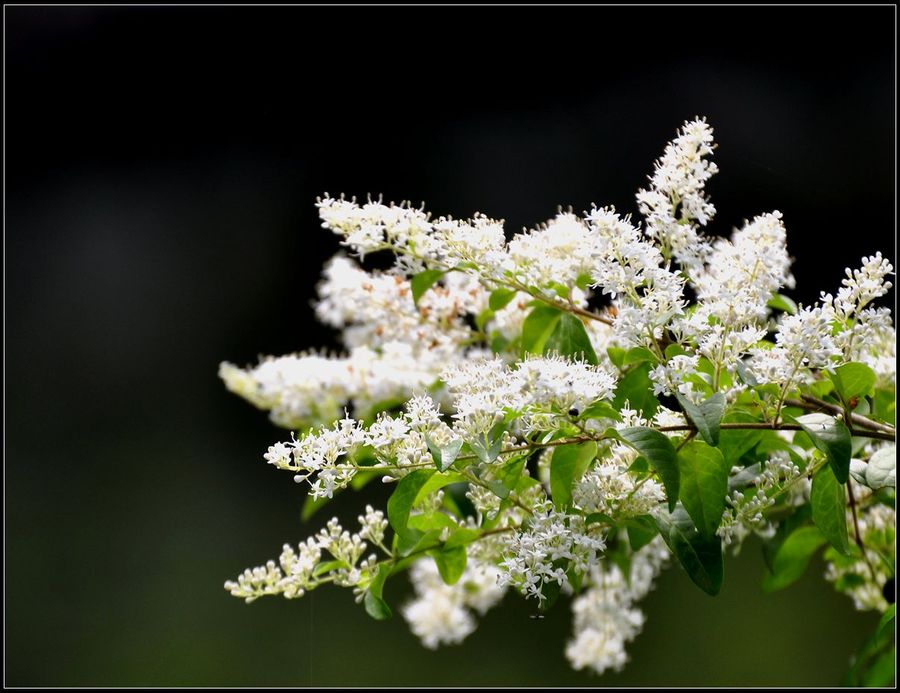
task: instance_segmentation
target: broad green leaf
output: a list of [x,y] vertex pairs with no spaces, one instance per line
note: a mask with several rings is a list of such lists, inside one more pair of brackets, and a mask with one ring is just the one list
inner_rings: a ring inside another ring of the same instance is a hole
[[560,446],[555,449],[551,460],[550,473],[550,484],[553,503],[556,508],[561,509],[570,505],[572,501],[572,488],[574,483],[580,480],[597,453],[597,442],[590,441],[585,443]]
[[851,399],[861,397],[870,393],[876,380],[876,375],[870,367],[862,363],[850,362],[837,367],[829,376],[834,383],[836,389],[844,403],[848,404]]
[[674,510],[677,501],[679,497],[679,468],[676,452],[670,440],[663,434],[652,429],[640,427],[630,427],[618,431],[618,436],[645,457],[662,481],[666,491],[670,511]]
[[817,527],[811,526],[804,526],[798,528],[788,536],[779,548],[774,557],[772,573],[765,577],[762,587],[764,592],[768,593],[782,589],[797,581],[803,575],[811,558],[817,550],[827,543],[827,539]]
[[489,295],[489,306],[492,311],[499,311],[508,305],[518,293],[515,289],[505,288],[500,288],[496,289]]
[[[730,467],[736,465],[741,458],[756,447],[763,438],[764,431],[749,429],[734,428],[719,431],[719,445],[717,446],[725,459],[725,463]],[[727,414],[722,420],[728,423],[755,423],[759,420],[751,414],[745,412],[735,411]]]
[[692,441],[679,452],[680,482],[680,499],[701,535],[706,538],[714,537],[722,518],[725,507],[725,500],[728,490],[728,468],[720,451],[700,441]]
[[411,278],[411,285],[413,301],[417,305],[422,295],[446,274],[444,270],[428,269],[417,274]]
[[443,471],[450,467],[456,459],[464,442],[462,439],[455,439],[443,446],[439,446],[426,434],[425,439],[430,452],[438,470]]
[[873,688],[889,687],[893,685],[895,680],[896,652],[896,647],[891,648],[877,656],[873,662],[865,671],[862,676],[861,685],[868,688]]
[[845,489],[838,481],[830,466],[823,466],[815,475],[812,482],[810,497],[813,521],[835,549],[845,556],[849,554],[849,543],[846,516],[846,508]]
[[648,349],[644,347],[633,347],[626,352],[623,361],[623,365],[629,365],[648,361],[655,364],[659,362],[659,359]]
[[436,538],[440,535],[440,530],[434,529],[424,531],[416,528],[406,527],[396,532],[394,544],[392,548],[394,552],[400,556],[407,556],[414,551],[423,546],[427,546],[435,543]]
[[495,479],[508,489],[514,489],[518,483],[529,455],[525,454],[520,456],[511,458],[498,467],[494,472]]
[[459,528],[451,533],[444,546],[445,549],[450,549],[467,545],[481,537],[481,533],[477,530],[465,528]]
[[664,511],[660,511],[655,520],[661,535],[671,551],[678,559],[694,583],[709,595],[714,596],[720,591],[724,575],[724,567],[721,543],[718,537],[708,539],[701,536],[694,527],[692,521],[683,507],[678,507],[671,515],[667,515]]
[[607,353],[611,361],[618,369],[622,368],[626,350],[620,347],[607,347]]
[[648,376],[652,366],[648,363],[644,362],[630,369],[618,382],[613,403],[615,409],[621,411],[625,406],[626,400],[629,404],[630,408],[641,412],[645,418],[650,418],[655,414],[659,406],[659,401],[653,393],[653,383]]
[[679,344],[674,343],[669,345],[664,349],[664,354],[667,360],[670,360],[676,356],[681,355],[685,355],[689,353]]
[[436,564],[439,572],[445,584],[452,585],[456,583],[465,571],[467,560],[467,554],[464,546],[457,546],[450,548],[444,548],[440,550],[429,552]]
[[365,608],[368,614],[373,618],[377,620],[385,620],[391,618],[392,614],[391,610],[382,597],[384,583],[391,571],[391,566],[383,562],[379,567],[377,572],[366,592],[364,600]]
[[450,484],[465,482],[468,480],[463,475],[453,472],[440,472],[432,475],[421,487],[414,498],[413,507],[418,505],[434,492]]
[[879,642],[886,642],[889,637],[893,635],[896,608],[896,604],[891,604],[887,610],[882,616],[876,629],[876,637]]
[[846,483],[848,479],[851,454],[851,437],[849,431],[842,421],[837,420],[827,414],[813,413],[795,418],[801,426],[804,432],[809,436],[816,448],[825,454],[838,481],[842,484]]
[[644,515],[628,519],[625,524],[629,541],[632,551],[638,551],[652,541],[658,533],[658,529],[652,517],[648,515]]
[[593,365],[598,363],[596,354],[581,320],[570,313],[563,313],[558,320],[554,329],[546,341],[542,350],[544,354],[554,352],[573,359],[582,359]]
[[698,406],[680,393],[676,393],[676,397],[684,412],[705,442],[712,446],[719,445],[720,423],[724,413],[726,405],[725,396],[720,392],[716,392]]
[[795,315],[798,309],[797,305],[792,299],[785,295],[777,293],[775,293],[767,303],[768,307],[782,311],[791,315]]
[[536,305],[523,322],[521,341],[522,353],[543,354],[545,345],[554,331],[562,316],[563,312],[549,305]]
[[399,481],[387,502],[387,511],[389,522],[395,532],[400,532],[406,529],[410,512],[419,491],[436,472],[432,469],[420,469],[410,473]]
[[494,461],[501,451],[502,445],[503,434],[507,427],[506,421],[501,421],[493,426],[491,430],[486,434],[482,434],[477,438],[468,442],[469,446],[475,455],[480,459],[483,464],[488,464]]
[[823,399],[829,395],[834,391],[834,384],[831,380],[825,379],[821,379],[813,382],[809,384],[810,393],[817,398]]
[[866,466],[865,473],[866,485],[873,489],[879,489],[885,487],[896,488],[896,449],[894,445],[890,445],[876,451],[872,456]]
[[873,400],[873,411],[878,420],[894,425],[896,418],[896,397],[894,388],[876,388]]
[[598,419],[607,418],[617,421],[621,421],[621,416],[617,410],[608,402],[604,401],[597,401],[587,407],[584,411],[579,414],[579,419]]

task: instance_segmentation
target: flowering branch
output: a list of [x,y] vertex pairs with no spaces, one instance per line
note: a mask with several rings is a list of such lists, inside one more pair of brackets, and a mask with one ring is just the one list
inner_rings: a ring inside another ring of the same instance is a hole
[[[637,192],[638,223],[607,206],[559,213],[546,223],[508,238],[501,222],[476,213],[471,219],[433,218],[423,208],[325,196],[317,201],[321,222],[356,260],[339,253],[325,268],[315,309],[318,319],[342,332],[343,355],[299,354],[264,359],[254,367],[220,366],[224,384],[296,434],[269,447],[263,459],[309,486],[304,518],[345,488],[359,488],[377,475],[394,486],[384,511],[367,506],[354,534],[332,519],[320,532],[225,585],[229,592],[250,602],[267,594],[295,598],[326,583],[350,588],[372,618],[391,617],[383,586],[395,573],[409,569],[416,597],[402,606],[403,615],[426,648],[462,641],[510,588],[547,610],[564,594],[572,596],[574,634],[564,649],[572,665],[599,673],[621,669],[645,616],[636,606],[672,557],[700,589],[713,596],[722,588],[725,552],[755,534],[767,542],[771,560],[764,590],[783,589],[802,575],[812,554],[826,545],[827,576],[860,607],[887,612],[886,583],[893,578],[894,542],[896,335],[890,311],[873,303],[889,291],[893,266],[878,253],[847,272],[840,288],[809,306],[798,306],[781,291],[794,287],[785,223],[778,210],[757,216],[726,238],[707,237],[702,230],[717,214],[705,186],[715,173],[713,131],[702,118],[686,123],[656,162],[647,187]],[[364,269],[366,254],[391,251],[395,264],[385,272]],[[590,310],[590,299],[599,292],[611,303],[603,314]]]

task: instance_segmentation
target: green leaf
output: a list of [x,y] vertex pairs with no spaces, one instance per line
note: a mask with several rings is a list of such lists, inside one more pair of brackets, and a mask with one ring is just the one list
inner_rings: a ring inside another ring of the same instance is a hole
[[544,350],[545,345],[554,331],[563,314],[560,310],[548,305],[537,305],[524,320],[521,339],[521,346],[523,353],[542,354]]
[[680,500],[702,536],[706,538],[714,538],[725,509],[725,499],[728,492],[728,468],[720,451],[700,441],[692,441],[679,452],[680,480]]
[[427,269],[411,277],[411,286],[414,303],[417,305],[422,295],[446,274],[446,271],[433,269]]
[[623,365],[630,365],[647,361],[657,364],[659,360],[649,349],[642,347],[633,347],[626,352],[623,361]]
[[843,555],[849,555],[849,546],[848,531],[846,519],[846,508],[845,489],[838,481],[830,466],[824,466],[814,475],[810,496],[813,521],[835,549]]
[[719,445],[720,423],[725,411],[726,403],[724,394],[716,392],[698,406],[680,393],[676,393],[676,397],[684,412],[705,442],[712,446]]
[[450,484],[466,482],[468,480],[463,475],[453,472],[442,472],[434,474],[421,486],[414,499],[412,508],[418,505],[434,492]]
[[833,373],[829,373],[829,377],[834,383],[836,389],[844,403],[848,404],[853,397],[858,398],[871,393],[876,380],[876,374],[870,367],[862,363],[850,362],[836,368]]
[[896,418],[896,397],[894,388],[876,388],[873,400],[873,410],[878,420],[894,425]]
[[624,408],[626,400],[631,408],[641,412],[645,418],[650,418],[655,414],[659,406],[659,401],[653,393],[653,383],[648,376],[651,369],[651,364],[645,362],[634,367],[620,379],[617,385],[613,405],[615,409],[620,411]]
[[611,362],[619,369],[623,368],[623,363],[626,352],[626,350],[620,347],[607,347],[607,353]]
[[597,454],[597,444],[593,440],[585,443],[560,446],[555,449],[551,460],[550,473],[550,484],[553,503],[556,508],[562,509],[570,505],[572,501],[572,485],[581,478]]
[[494,461],[499,454],[502,447],[503,434],[508,424],[504,420],[494,425],[487,434],[480,434],[480,437],[469,441],[469,446],[483,464],[488,464]]
[[474,529],[464,528],[459,528],[451,533],[444,546],[445,549],[450,549],[458,547],[462,547],[480,538],[482,533]]
[[563,356],[573,359],[582,359],[593,365],[597,365],[598,360],[584,326],[580,319],[569,313],[562,313],[553,331],[545,343],[543,349],[544,354],[556,352]]
[[663,434],[652,429],[640,427],[630,427],[618,431],[618,436],[645,457],[662,481],[668,498],[670,511],[674,510],[677,501],[679,497],[679,468],[676,452],[670,440]]
[[896,488],[896,449],[895,445],[889,445],[876,451],[871,457],[866,467],[865,472],[866,485],[875,490],[886,487]]
[[687,355],[688,353],[682,346],[676,343],[672,343],[674,344],[670,344],[665,348],[664,353],[666,359],[670,360],[676,356],[681,355]]
[[317,564],[312,574],[314,577],[318,577],[335,569],[342,568],[347,568],[351,567],[343,560],[330,560],[332,561],[321,562]]
[[388,500],[387,507],[388,520],[394,531],[399,533],[406,529],[410,512],[419,491],[436,471],[431,469],[420,469],[412,472],[400,480]]
[[[763,437],[763,431],[750,429],[728,429],[720,431],[718,447],[722,453],[726,463],[730,466],[735,466],[744,455],[757,446]],[[757,418],[745,412],[735,411],[723,417],[723,422],[734,423],[745,423],[758,422]]]
[[851,437],[849,431],[842,421],[837,420],[827,414],[813,413],[795,418],[797,422],[808,435],[817,449],[821,451],[827,458],[838,481],[842,484],[848,481],[851,455]]
[[377,620],[385,620],[391,618],[392,614],[391,610],[382,597],[384,583],[391,571],[391,567],[384,562],[378,566],[378,571],[367,589],[364,600],[366,612],[373,618]]
[[490,309],[486,309],[477,314],[475,318],[475,323],[476,327],[479,331],[483,332],[487,323],[495,316],[495,312]]
[[891,604],[887,610],[882,616],[876,629],[876,637],[878,642],[881,643],[887,642],[889,637],[893,635],[896,609],[896,604]]
[[579,419],[601,419],[606,418],[621,421],[621,416],[617,410],[608,402],[604,401],[598,401],[588,406],[579,416]]
[[440,574],[445,584],[452,585],[456,583],[465,571],[467,560],[467,554],[464,545],[450,548],[443,548],[442,550],[429,552],[433,558]]
[[492,311],[499,311],[509,304],[517,294],[517,290],[508,288],[497,288],[489,295],[489,306]]
[[772,573],[765,577],[762,587],[764,592],[769,593],[782,589],[797,581],[804,573],[810,560],[817,550],[827,543],[827,539],[817,527],[811,526],[803,526],[798,528],[788,536],[778,549],[774,557]]
[[792,299],[785,295],[777,293],[775,293],[767,303],[768,307],[779,310],[794,316],[798,310],[797,304]]
[[626,520],[626,529],[632,551],[638,551],[652,541],[658,533],[658,529],[652,517],[648,515],[644,515]]
[[462,439],[455,439],[442,446],[438,446],[426,433],[425,440],[436,466],[438,470],[443,471],[450,467],[456,459],[464,442]]
[[495,479],[507,489],[514,489],[518,483],[529,455],[527,454],[521,456],[512,458],[500,465],[494,473]]
[[865,687],[891,687],[894,683],[895,677],[896,651],[895,647],[891,647],[888,651],[881,653],[864,672],[862,678],[861,685]]
[[655,520],[660,533],[669,548],[678,559],[694,583],[709,595],[714,596],[721,590],[724,574],[724,567],[721,541],[716,537],[712,539],[704,538],[697,531],[683,507],[679,506],[671,515],[667,515],[664,511],[660,511]]

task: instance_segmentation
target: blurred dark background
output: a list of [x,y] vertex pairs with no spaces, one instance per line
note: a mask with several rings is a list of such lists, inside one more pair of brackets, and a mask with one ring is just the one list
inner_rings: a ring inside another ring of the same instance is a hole
[[[263,600],[249,607],[226,594],[221,583],[309,534],[329,515],[300,525],[301,489],[261,460],[267,445],[285,436],[260,413],[227,392],[216,377],[218,362],[254,363],[257,356],[337,344],[332,333],[314,324],[310,303],[322,263],[339,248],[334,237],[320,229],[313,201],[324,191],[426,202],[433,213],[467,216],[477,211],[506,219],[510,231],[545,220],[562,204],[583,211],[593,202],[635,212],[634,194],[683,120],[705,114],[715,129],[720,173],[709,186],[718,211],[710,233],[727,234],[744,219],[775,208],[783,211],[799,284],[792,297],[807,303],[838,287],[845,267],[878,249],[894,260],[894,7],[476,8],[5,7],[6,162],[5,676],[7,685],[835,685],[877,619],[831,589],[817,560],[801,583],[770,597],[759,592],[764,567],[754,542],[727,563],[725,588],[715,600],[697,591],[678,567],[666,572],[644,604],[648,625],[632,646],[625,672],[598,678],[570,670],[563,655],[571,614],[563,603],[543,621],[528,619],[532,607],[511,594],[463,645],[432,652],[422,648],[403,622],[375,623],[346,591],[322,589],[297,602]],[[333,509],[349,521],[367,501],[384,502],[385,488],[374,488],[362,497],[345,493]],[[399,579],[386,590],[389,601],[401,605],[408,587]]]

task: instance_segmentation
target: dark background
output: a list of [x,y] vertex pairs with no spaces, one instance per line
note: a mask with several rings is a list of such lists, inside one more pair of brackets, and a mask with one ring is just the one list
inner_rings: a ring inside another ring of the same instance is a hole
[[[783,212],[799,285],[793,296],[807,303],[838,287],[844,267],[877,250],[894,256],[894,8],[860,8],[303,8],[126,8],[6,7],[6,195],[5,678],[9,685],[835,685],[878,615],[858,612],[826,583],[818,560],[800,584],[765,598],[758,588],[764,568],[755,542],[727,563],[725,588],[716,600],[699,593],[678,567],[667,571],[645,603],[648,625],[629,649],[632,660],[622,674],[598,678],[570,670],[562,654],[572,618],[565,603],[540,622],[528,618],[532,607],[511,594],[463,645],[431,652],[420,647],[403,622],[373,623],[346,591],[323,589],[296,602],[263,600],[249,607],[225,594],[221,583],[317,529],[298,522],[302,490],[261,460],[267,445],[285,436],[256,411],[226,391],[215,375],[219,361],[255,362],[257,356],[336,344],[332,334],[314,323],[310,303],[321,265],[339,246],[319,225],[313,201],[324,191],[426,202],[435,214],[503,216],[510,231],[548,219],[561,203],[584,211],[592,201],[635,212],[634,194],[683,120],[705,114],[715,129],[720,173],[709,186],[719,212],[709,232],[725,235],[744,219],[776,208]],[[374,488],[362,498],[348,494],[334,503],[337,514],[352,520],[367,499],[383,502],[386,489]],[[407,585],[399,579],[386,590],[390,602],[402,605]]]

